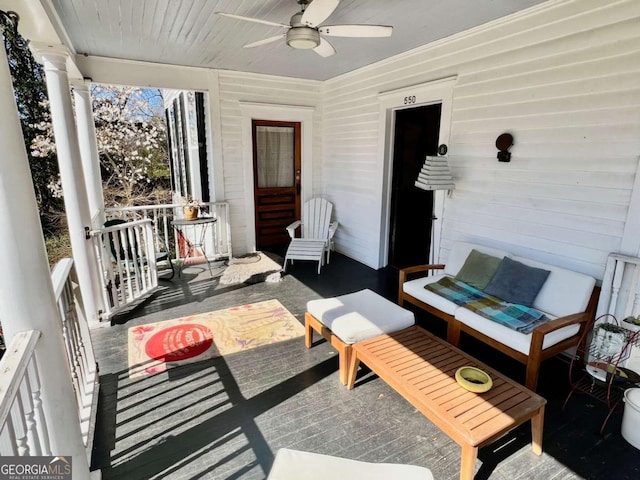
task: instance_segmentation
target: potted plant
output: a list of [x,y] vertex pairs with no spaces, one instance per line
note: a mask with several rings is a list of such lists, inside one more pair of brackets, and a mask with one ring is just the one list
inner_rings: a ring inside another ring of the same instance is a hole
[[614,323],[602,323],[596,326],[594,343],[601,358],[611,358],[621,353],[626,339],[626,329]]
[[623,319],[623,327],[631,331],[635,332],[640,331],[640,317],[636,317],[630,316]]
[[626,340],[627,330],[616,323],[603,322],[596,325],[594,329],[592,342],[589,350],[587,372],[596,378],[606,382],[607,368],[610,364],[616,365],[620,362]]
[[190,220],[194,220],[198,218],[199,210],[202,206],[202,203],[198,200],[190,196],[186,196],[184,200],[184,211],[185,219]]

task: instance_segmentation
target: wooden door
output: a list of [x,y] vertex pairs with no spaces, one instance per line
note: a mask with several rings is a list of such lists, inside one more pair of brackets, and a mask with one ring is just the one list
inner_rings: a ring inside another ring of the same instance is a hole
[[256,249],[277,251],[289,243],[286,227],[294,221],[300,219],[301,161],[300,122],[283,122],[263,120],[252,120],[253,136],[254,188]]
[[428,263],[431,245],[431,236],[433,212],[433,192],[421,190],[414,185],[427,154],[436,156],[440,127],[441,107],[443,106],[439,103],[396,111],[395,123],[392,183],[388,263],[399,268]]

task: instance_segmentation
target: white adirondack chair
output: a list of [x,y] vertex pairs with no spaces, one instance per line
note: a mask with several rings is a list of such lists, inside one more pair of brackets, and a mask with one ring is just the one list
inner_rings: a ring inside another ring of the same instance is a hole
[[[318,262],[318,275],[324,262],[325,253],[326,251],[326,262],[329,263],[330,257],[330,252],[333,247],[333,237],[338,227],[338,221],[331,222],[331,216],[333,208],[333,204],[322,198],[313,198],[303,204],[302,220],[295,221],[286,228],[292,240],[285,255],[284,267],[286,271],[287,262],[295,260],[312,260]],[[295,230],[301,225],[301,237],[295,238]]]

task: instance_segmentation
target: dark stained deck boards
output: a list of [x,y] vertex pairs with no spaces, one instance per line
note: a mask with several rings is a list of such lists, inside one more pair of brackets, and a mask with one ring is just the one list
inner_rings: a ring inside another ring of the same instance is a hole
[[[459,447],[374,374],[361,374],[352,392],[338,382],[338,361],[335,350],[317,337],[313,349],[305,349],[303,337],[134,380],[127,379],[127,329],[132,326],[276,298],[302,322],[307,300],[369,288],[395,301],[398,276],[385,270],[375,271],[336,253],[318,276],[314,262],[295,262],[281,283],[218,288],[217,283],[195,266],[186,268],[181,278],[162,283],[164,288],[139,308],[115,319],[118,324],[91,332],[100,369],[101,388],[92,467],[102,469],[103,479],[265,479],[278,448],[286,447],[369,461],[407,463],[429,467],[438,480],[458,479],[460,459]],[[604,437],[597,434],[607,409],[592,398],[577,394],[572,397],[566,411],[561,410],[568,388],[566,363],[559,358],[543,362],[538,391],[548,401],[545,413],[543,455],[538,457],[531,452],[529,424],[523,425],[480,451],[476,479],[640,479],[640,453],[620,436],[621,409],[610,419]],[[463,335],[460,348],[519,382],[524,382],[524,366]],[[419,311],[418,323],[442,337],[442,323]]]

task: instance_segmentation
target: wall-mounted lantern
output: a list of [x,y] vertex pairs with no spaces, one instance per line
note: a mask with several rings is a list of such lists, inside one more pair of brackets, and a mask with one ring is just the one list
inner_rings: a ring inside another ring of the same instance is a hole
[[500,162],[510,162],[511,154],[508,150],[513,144],[513,136],[509,133],[504,133],[499,135],[496,141],[495,145],[499,151],[497,157]]

